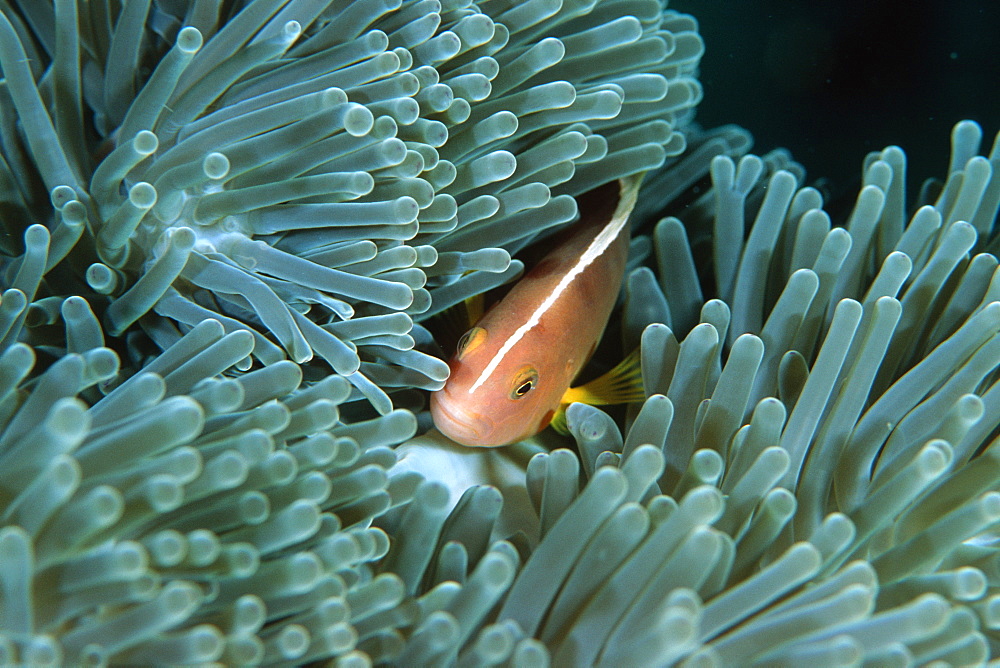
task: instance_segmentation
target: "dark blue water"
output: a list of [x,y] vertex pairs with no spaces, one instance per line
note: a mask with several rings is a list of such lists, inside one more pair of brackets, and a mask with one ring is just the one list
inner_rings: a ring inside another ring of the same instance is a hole
[[831,195],[854,198],[863,155],[892,143],[902,146],[909,157],[911,189],[928,176],[945,176],[950,131],[955,122],[968,117],[981,123],[987,144],[1000,128],[1000,3],[995,0],[911,0],[907,1],[781,0],[709,2],[694,0],[672,0],[668,7],[696,15],[707,49],[700,72],[706,95],[697,117],[705,127],[737,122],[755,134],[755,153],[781,146],[789,148],[797,160],[806,166],[810,179],[829,177]]

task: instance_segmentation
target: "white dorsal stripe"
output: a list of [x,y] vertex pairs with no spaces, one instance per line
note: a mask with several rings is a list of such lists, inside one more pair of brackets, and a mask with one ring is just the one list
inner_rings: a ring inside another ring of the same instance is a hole
[[626,223],[635,204],[642,175],[623,181],[621,192],[621,198],[610,220],[591,242],[575,264],[562,278],[552,291],[539,305],[525,322],[513,332],[486,366],[469,390],[470,395],[482,386],[501,364],[504,358],[525,335],[538,324],[542,316],[560,297],[576,277],[605,252],[615,239]]

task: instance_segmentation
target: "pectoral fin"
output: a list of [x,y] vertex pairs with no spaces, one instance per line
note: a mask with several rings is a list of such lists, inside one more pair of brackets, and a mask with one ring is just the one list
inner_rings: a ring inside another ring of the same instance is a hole
[[481,293],[467,298],[460,302],[431,317],[435,336],[445,353],[449,355],[453,352],[460,338],[466,332],[482,318],[485,310],[485,294]]
[[638,347],[611,370],[581,386],[568,388],[563,397],[561,403],[550,424],[559,433],[568,434],[565,413],[569,404],[577,402],[595,405],[605,405],[642,402],[646,398],[642,383],[640,354]]

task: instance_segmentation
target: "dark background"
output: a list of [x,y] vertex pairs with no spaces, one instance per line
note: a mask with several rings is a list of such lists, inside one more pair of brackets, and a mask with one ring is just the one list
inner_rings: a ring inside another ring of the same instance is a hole
[[705,128],[733,122],[750,130],[755,137],[754,154],[785,146],[807,170],[807,181],[827,176],[830,194],[836,198],[856,195],[862,158],[869,152],[894,143],[907,152],[909,193],[925,178],[946,176],[951,126],[961,119],[977,120],[984,130],[983,152],[987,152],[1000,126],[1000,6],[998,0],[835,1],[831,0],[744,0],[726,1],[670,0],[668,7],[696,16],[706,47],[699,76],[706,92],[696,118]]

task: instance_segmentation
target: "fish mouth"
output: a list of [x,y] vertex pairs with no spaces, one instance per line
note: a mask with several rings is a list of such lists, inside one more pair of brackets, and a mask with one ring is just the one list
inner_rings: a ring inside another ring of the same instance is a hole
[[439,392],[433,394],[430,408],[434,423],[438,430],[452,440],[464,445],[473,446],[486,446],[493,445],[488,438],[494,427],[493,421],[485,416],[456,406]]

